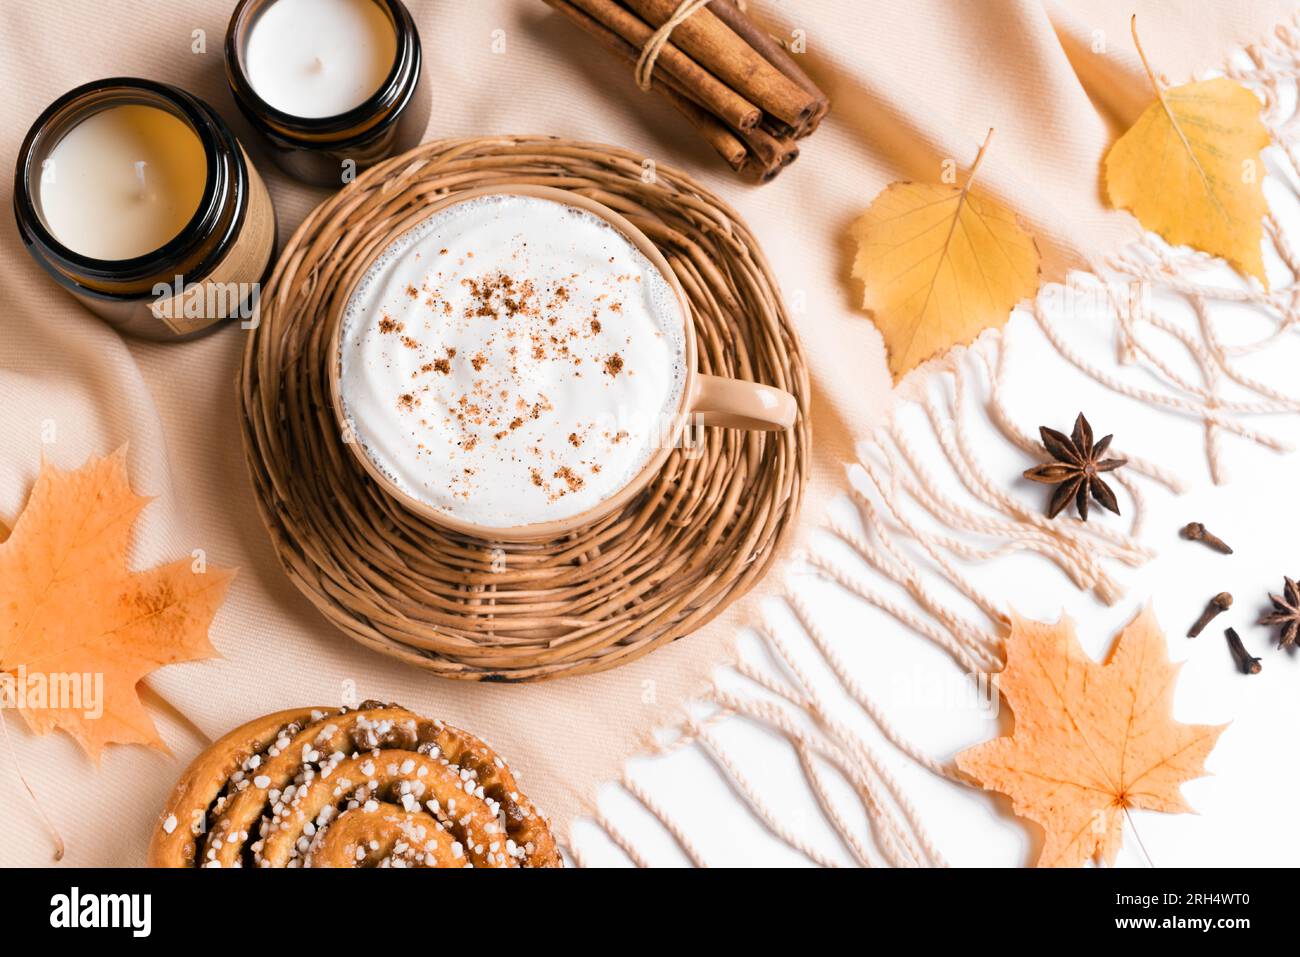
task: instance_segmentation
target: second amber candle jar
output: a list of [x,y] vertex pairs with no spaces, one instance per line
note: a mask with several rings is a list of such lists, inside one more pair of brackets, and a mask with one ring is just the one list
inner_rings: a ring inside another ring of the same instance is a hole
[[423,71],[420,37],[410,13],[400,0],[240,0],[230,20],[225,47],[227,76],[236,102],[252,126],[266,140],[278,165],[297,179],[320,186],[343,186],[359,171],[420,142],[429,116],[429,95]]

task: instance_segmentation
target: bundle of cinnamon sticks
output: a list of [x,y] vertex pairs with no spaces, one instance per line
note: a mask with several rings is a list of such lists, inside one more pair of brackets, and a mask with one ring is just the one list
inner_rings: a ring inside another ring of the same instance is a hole
[[[750,181],[768,182],[799,155],[797,140],[812,133],[829,110],[829,99],[804,72],[785,48],[756,24],[730,0],[712,0],[674,27],[654,58],[648,84],[677,108],[734,170]],[[656,31],[677,14],[683,0],[544,0],[635,68]]]

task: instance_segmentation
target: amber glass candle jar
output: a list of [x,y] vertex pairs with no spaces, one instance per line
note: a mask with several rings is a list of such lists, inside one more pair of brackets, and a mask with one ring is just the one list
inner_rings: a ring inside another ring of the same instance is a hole
[[125,334],[163,342],[190,339],[215,330],[226,319],[252,320],[260,288],[275,261],[275,215],[267,190],[229,128],[206,103],[178,88],[142,79],[121,77],[91,82],[62,95],[37,118],[20,148],[15,172],[14,207],[19,232],[31,255],[61,285],[98,315]]
[[278,165],[295,178],[317,185],[338,187],[347,183],[361,170],[419,143],[428,121],[430,100],[422,68],[421,44],[415,22],[401,0],[240,0],[229,22],[225,46],[227,76],[236,103],[255,130],[266,140]]

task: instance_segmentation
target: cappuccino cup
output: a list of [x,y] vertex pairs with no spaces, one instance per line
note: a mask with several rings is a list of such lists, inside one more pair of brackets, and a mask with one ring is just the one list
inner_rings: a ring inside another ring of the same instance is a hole
[[799,411],[793,395],[759,383],[702,374],[697,369],[697,343],[688,300],[666,259],[646,236],[623,216],[586,196],[536,185],[503,185],[471,190],[440,200],[401,221],[343,281],[347,291],[333,320],[329,376],[334,411],[348,447],[371,478],[410,511],[452,531],[497,541],[538,541],[558,538],[612,513],[644,490],[695,422],[703,426],[778,431],[791,428]]

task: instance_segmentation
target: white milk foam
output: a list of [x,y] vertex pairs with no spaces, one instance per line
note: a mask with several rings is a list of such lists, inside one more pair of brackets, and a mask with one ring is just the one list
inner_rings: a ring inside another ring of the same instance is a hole
[[372,463],[403,491],[452,517],[488,527],[502,528],[565,519],[601,503],[627,485],[655,454],[680,405],[685,376],[684,313],[668,281],[620,231],[593,213],[547,199],[497,194],[454,204],[414,227],[385,250],[357,286],[344,313],[339,353],[342,403],[350,429]]

